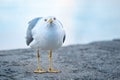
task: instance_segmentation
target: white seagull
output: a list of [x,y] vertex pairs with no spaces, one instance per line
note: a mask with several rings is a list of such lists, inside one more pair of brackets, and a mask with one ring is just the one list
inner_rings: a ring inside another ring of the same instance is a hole
[[[37,52],[38,68],[33,72],[38,73],[53,72],[55,72],[56,73],[61,71],[57,70],[56,70],[52,68],[52,50],[56,49],[60,47],[61,47],[65,40],[66,35],[64,30],[63,27],[62,23],[56,18],[52,16],[48,16],[50,17],[39,17],[35,18],[29,22],[29,24],[26,35],[26,44],[37,51]],[[48,71],[43,70],[40,65],[40,57],[39,50],[49,50],[49,66]]]

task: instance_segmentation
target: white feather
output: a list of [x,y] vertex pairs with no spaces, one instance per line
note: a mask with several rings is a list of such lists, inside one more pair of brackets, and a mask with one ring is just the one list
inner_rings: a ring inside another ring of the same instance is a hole
[[42,19],[38,21],[34,28],[32,30],[32,34],[33,40],[30,44],[31,47],[35,49],[44,49],[45,50],[56,49],[62,46],[63,42],[63,38],[65,34],[65,32],[62,25],[61,24],[58,20],[53,20],[53,23],[49,23],[49,22],[43,20],[45,19],[49,20],[51,18],[52,19],[55,17],[45,17],[47,18],[42,18]]

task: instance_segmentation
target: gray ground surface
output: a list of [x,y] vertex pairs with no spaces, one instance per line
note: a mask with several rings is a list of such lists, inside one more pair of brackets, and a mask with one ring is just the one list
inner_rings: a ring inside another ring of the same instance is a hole
[[[62,71],[61,73],[52,73],[36,74],[32,72],[36,69],[37,63],[36,56],[36,52],[31,49],[24,49],[8,50],[0,51],[0,80],[120,80],[120,40],[115,40],[113,41],[108,41],[94,42],[89,44],[83,45],[74,45],[61,48],[55,51],[54,50],[53,56],[54,64],[54,68],[58,69]],[[47,51],[41,51],[41,55],[42,59],[41,61],[42,65],[43,68],[47,70],[48,66],[48,55]]]

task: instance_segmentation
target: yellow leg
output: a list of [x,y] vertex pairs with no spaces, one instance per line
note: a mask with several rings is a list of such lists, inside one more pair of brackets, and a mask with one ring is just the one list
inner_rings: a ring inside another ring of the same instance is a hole
[[50,50],[49,55],[49,65],[48,72],[55,73],[61,72],[58,70],[54,70],[52,67],[53,63],[52,62],[52,50]]
[[33,72],[36,73],[45,73],[46,71],[42,69],[41,70],[40,61],[40,57],[39,50],[37,50],[37,56],[38,64],[38,68]]

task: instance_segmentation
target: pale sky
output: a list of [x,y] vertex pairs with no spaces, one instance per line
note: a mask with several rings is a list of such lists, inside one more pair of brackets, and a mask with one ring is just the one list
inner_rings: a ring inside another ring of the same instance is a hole
[[47,16],[54,16],[58,18],[63,24],[66,31],[67,37],[64,45],[79,44],[88,43],[93,41],[106,40],[111,40],[115,38],[120,38],[120,1],[118,0],[0,0],[0,50],[7,49],[25,48],[27,47],[25,41],[26,30],[28,26],[28,22],[32,19],[36,17]]

